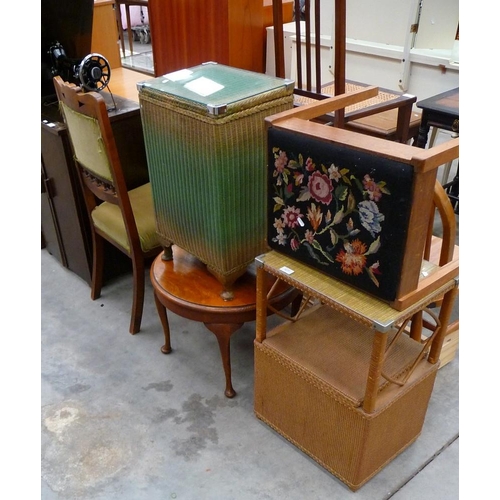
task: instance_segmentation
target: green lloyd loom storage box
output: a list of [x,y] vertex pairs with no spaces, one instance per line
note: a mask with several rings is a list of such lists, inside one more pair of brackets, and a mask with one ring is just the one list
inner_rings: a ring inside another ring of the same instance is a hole
[[291,81],[213,63],[207,63],[139,83],[138,88],[148,164],[157,222],[157,231],[164,245],[176,244],[202,261],[221,284],[222,295],[230,301],[232,284],[245,272],[256,256],[266,250],[266,186],[267,144],[265,122],[266,117],[293,107],[293,86]]

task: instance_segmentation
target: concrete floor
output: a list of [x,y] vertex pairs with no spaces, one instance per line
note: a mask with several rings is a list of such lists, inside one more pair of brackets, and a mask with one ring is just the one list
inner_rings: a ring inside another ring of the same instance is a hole
[[165,500],[172,499],[195,500],[321,500],[355,498],[359,500],[453,500],[459,499],[459,356],[439,370],[422,433],[416,442],[355,493],[255,417],[253,411],[253,351],[254,323],[247,323],[233,335],[231,347],[233,382],[237,395],[233,400],[224,397],[224,378],[216,339],[203,325],[169,313],[173,352],[169,355],[162,354],[163,335],[153,299],[152,288],[148,278],[142,330],[134,336],[128,334],[132,278],[127,272],[108,281],[99,300],[91,301],[89,286],[77,276],[63,267],[45,249],[41,253],[41,480],[41,500]]

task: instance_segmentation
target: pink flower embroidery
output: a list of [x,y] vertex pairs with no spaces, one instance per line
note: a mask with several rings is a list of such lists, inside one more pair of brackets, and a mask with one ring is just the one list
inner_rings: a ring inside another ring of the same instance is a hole
[[332,200],[332,190],[333,188],[332,183],[328,176],[315,171],[309,178],[308,187],[312,197],[317,201],[325,204],[329,204]]
[[363,187],[368,193],[370,199],[376,202],[379,201],[382,196],[382,193],[378,184],[366,173],[363,180]]
[[273,226],[275,227],[278,233],[283,233],[284,231],[285,226],[283,221],[280,219],[275,219]]
[[307,171],[311,172],[312,171],[315,169],[315,165],[313,161],[309,156],[306,161],[305,167]]
[[305,239],[306,239],[308,243],[312,244],[314,241],[314,239],[315,233],[307,229],[305,233]]
[[282,151],[280,151],[278,156],[275,161],[275,166],[278,173],[282,173],[286,166],[288,162],[288,159],[286,153]]
[[296,227],[299,223],[298,221],[301,215],[300,210],[294,206],[290,207],[285,208],[282,217],[285,225],[291,228],[292,228]]

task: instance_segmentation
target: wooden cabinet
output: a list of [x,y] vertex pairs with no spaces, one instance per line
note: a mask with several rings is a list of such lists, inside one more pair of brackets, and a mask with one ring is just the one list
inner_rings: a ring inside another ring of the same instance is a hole
[[98,53],[105,57],[108,61],[111,69],[121,67],[121,61],[119,47],[119,41],[117,25],[116,6],[114,0],[94,0],[94,5],[91,49],[92,53]]
[[162,0],[149,0],[149,15],[156,76],[180,69],[196,66],[209,60],[243,69],[264,73],[265,61],[263,29],[263,0],[177,0],[173,3]]
[[73,271],[89,284],[91,280],[91,248],[90,229],[76,172],[72,164],[72,152],[68,134],[65,125],[60,122],[55,122],[43,117],[43,106],[42,109],[41,138],[41,170],[42,176],[41,199],[41,220],[43,241],[46,249],[67,268]]

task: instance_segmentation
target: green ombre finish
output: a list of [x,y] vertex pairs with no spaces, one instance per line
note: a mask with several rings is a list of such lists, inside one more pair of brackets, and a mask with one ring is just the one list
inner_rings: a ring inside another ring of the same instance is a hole
[[[166,77],[155,78],[138,86],[149,171],[154,200],[158,234],[164,243],[174,243],[196,256],[225,284],[229,283],[261,253],[266,249],[266,200],[267,152],[265,117],[291,108],[293,104],[292,88],[287,87],[285,80],[221,65],[209,64],[190,69],[191,74],[180,80],[172,81]],[[200,95],[187,89],[186,84],[201,78],[211,89],[211,85],[224,87],[209,95]]]

